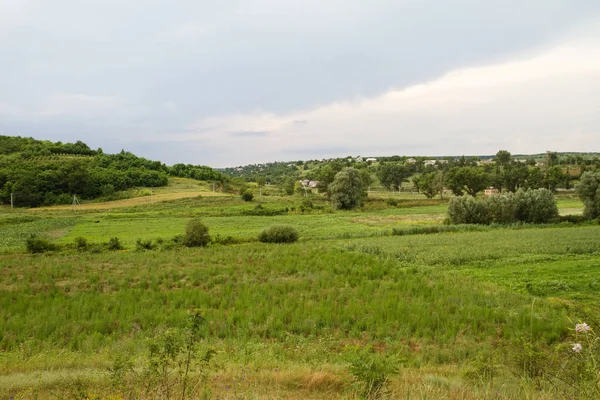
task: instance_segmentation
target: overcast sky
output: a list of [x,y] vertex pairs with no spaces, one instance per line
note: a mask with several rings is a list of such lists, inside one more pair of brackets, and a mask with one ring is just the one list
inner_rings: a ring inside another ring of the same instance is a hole
[[454,155],[493,154],[503,148],[515,153],[534,153],[546,151],[600,151],[600,0],[313,0],[0,0],[0,134],[64,141],[80,140],[111,153],[124,149],[171,164],[181,162],[222,167],[264,162],[356,155]]

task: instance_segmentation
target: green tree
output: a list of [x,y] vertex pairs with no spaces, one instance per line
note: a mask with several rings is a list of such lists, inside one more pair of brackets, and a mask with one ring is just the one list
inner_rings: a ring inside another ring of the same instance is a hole
[[334,180],[329,186],[329,195],[334,209],[352,209],[360,206],[361,202],[367,195],[366,188],[362,175],[355,169],[350,167],[349,166],[336,174]]
[[453,167],[448,171],[446,182],[455,195],[462,196],[465,192],[473,197],[488,186],[489,182],[489,176],[485,171],[477,167]]
[[584,215],[589,218],[593,219],[594,218],[600,217],[600,172],[595,172],[587,171],[582,174],[579,182],[575,188],[577,194],[584,203]]
[[559,184],[564,183],[565,179],[561,167],[557,165],[547,168],[546,174],[544,178],[544,185],[547,189],[551,191],[555,191]]
[[401,185],[411,174],[409,170],[405,165],[396,163],[386,163],[379,166],[377,170],[376,174],[380,181],[382,185],[387,189],[399,190]]
[[433,198],[437,193],[443,198],[444,179],[444,175],[443,171],[434,172],[426,173],[416,176],[412,178],[414,184],[417,190],[422,193],[428,198]]

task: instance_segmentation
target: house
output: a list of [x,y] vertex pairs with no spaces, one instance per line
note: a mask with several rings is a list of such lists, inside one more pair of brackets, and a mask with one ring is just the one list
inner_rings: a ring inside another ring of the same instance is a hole
[[489,187],[484,190],[484,194],[485,196],[489,196],[497,194],[499,194],[499,190],[493,187]]
[[309,187],[312,188],[317,188],[317,187],[319,183],[319,181],[310,181],[308,184]]
[[416,163],[416,159],[412,158],[408,158],[407,161],[407,163]]
[[378,160],[375,158],[368,158],[367,157],[366,162],[375,162]]

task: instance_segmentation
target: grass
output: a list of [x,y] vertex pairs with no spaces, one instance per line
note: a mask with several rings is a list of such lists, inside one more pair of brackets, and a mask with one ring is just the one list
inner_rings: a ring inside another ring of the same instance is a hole
[[[600,304],[596,295],[600,278],[600,229],[596,226],[541,226],[487,227],[451,230],[442,224],[446,204],[406,195],[394,207],[385,200],[372,199],[362,211],[332,213],[324,201],[314,197],[315,209],[300,210],[301,197],[263,196],[262,200],[245,203],[237,196],[197,196],[195,183],[179,179],[163,195],[194,194],[187,197],[147,204],[146,198],[107,210],[99,206],[74,212],[60,209],[0,211],[0,311],[0,397],[43,398],[72,397],[77,392],[113,394],[106,371],[118,354],[130,354],[134,365],[142,365],[148,344],[164,328],[183,329],[188,309],[199,308],[208,321],[208,345],[217,350],[217,368],[211,372],[213,396],[267,398],[354,398],[359,394],[348,367],[348,355],[360,348],[372,348],[375,355],[391,355],[400,361],[401,373],[391,379],[388,388],[396,398],[483,398],[498,395],[508,398],[557,398],[555,388],[524,381],[516,372],[523,337],[548,351],[568,337],[569,319],[584,319],[597,327]],[[254,238],[265,227],[277,224],[291,225],[301,233],[299,243],[283,245],[257,243],[192,249],[134,251],[136,238],[168,238],[182,233],[190,217],[200,217],[214,235]],[[55,254],[23,255],[23,240],[32,233],[42,233],[58,243],[71,243],[79,235],[96,244],[118,235],[128,250],[96,253],[69,251]],[[495,387],[464,381],[461,374],[479,354],[495,353],[501,366]],[[267,217],[242,215],[259,204],[268,209],[289,209],[285,215]],[[559,207],[578,208],[577,200],[560,198]],[[413,234],[391,237],[392,229]]]

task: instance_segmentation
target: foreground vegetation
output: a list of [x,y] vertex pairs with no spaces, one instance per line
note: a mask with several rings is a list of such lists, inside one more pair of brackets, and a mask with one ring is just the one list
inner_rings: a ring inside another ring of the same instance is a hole
[[[573,339],[575,322],[599,328],[600,228],[596,222],[492,225],[444,225],[447,201],[396,195],[381,199],[372,197],[357,210],[336,212],[323,197],[271,196],[267,187],[250,203],[235,195],[220,194],[196,183],[197,196],[164,202],[149,200],[114,208],[0,210],[0,266],[0,397],[29,398],[170,398],[174,397],[251,398],[346,398],[391,396],[397,398],[526,398],[588,397],[594,380],[576,362],[570,363],[575,342],[588,346],[581,337]],[[25,253],[25,241],[34,233],[55,246],[53,251],[32,255]],[[560,214],[584,211],[581,201],[565,196],[557,201]],[[200,248],[177,245],[174,237],[188,235]],[[277,244],[263,242],[297,240],[293,243]],[[108,246],[116,236],[119,246]],[[257,241],[261,235],[274,240]]]

